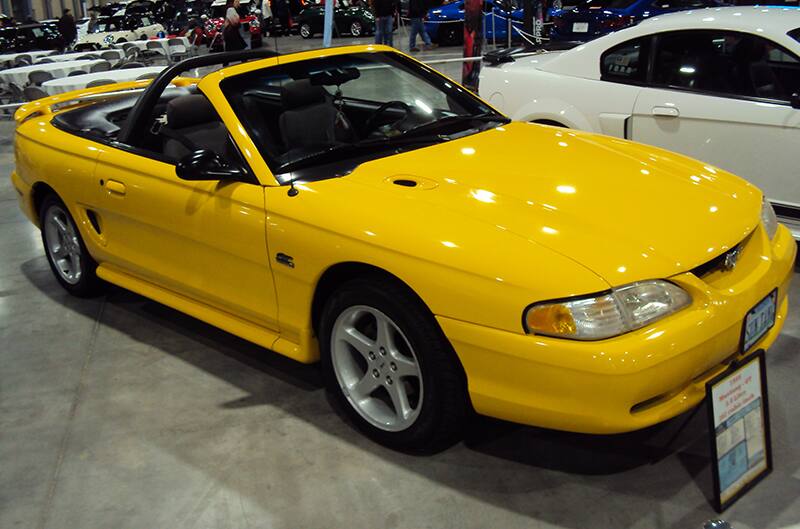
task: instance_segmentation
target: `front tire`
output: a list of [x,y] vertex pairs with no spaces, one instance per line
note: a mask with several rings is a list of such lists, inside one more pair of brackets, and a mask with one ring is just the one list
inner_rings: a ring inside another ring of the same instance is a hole
[[400,450],[433,451],[443,448],[458,439],[468,410],[468,402],[462,369],[454,352],[427,308],[406,288],[393,280],[377,279],[354,280],[342,286],[326,303],[320,319],[320,347],[328,388],[340,406],[361,431],[381,444]]
[[352,22],[350,26],[350,30],[351,36],[356,37],[360,37],[363,33],[363,27],[361,23],[361,22],[356,20]]
[[97,264],[88,252],[75,222],[64,203],[57,197],[51,194],[44,199],[40,211],[40,223],[42,239],[45,251],[51,270],[61,286],[71,294],[80,297],[88,297],[97,293],[101,284],[96,275]]
[[300,26],[300,30],[299,30],[301,37],[305,39],[309,39],[313,37],[313,33],[311,27],[308,23],[304,23]]

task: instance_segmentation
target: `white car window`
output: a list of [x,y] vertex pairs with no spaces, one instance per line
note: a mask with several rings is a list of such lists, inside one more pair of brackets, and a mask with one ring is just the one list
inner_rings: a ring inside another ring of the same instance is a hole
[[647,70],[647,59],[649,52],[649,38],[640,38],[620,44],[604,53],[601,59],[601,71],[603,80],[627,83],[640,83],[645,81]]
[[712,94],[763,98],[772,100],[789,101],[792,94],[800,89],[800,63],[794,55],[770,41],[754,35],[732,32],[705,30],[688,30],[663,34],[658,37],[652,83],[656,86],[685,89]]

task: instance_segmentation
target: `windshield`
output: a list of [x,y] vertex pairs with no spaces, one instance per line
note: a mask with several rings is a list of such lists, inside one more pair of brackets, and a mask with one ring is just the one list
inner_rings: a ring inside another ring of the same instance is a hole
[[800,28],[796,28],[798,29],[793,30],[788,33],[788,35],[797,41],[800,42]]
[[320,179],[345,173],[366,159],[378,158],[400,150],[408,150],[478,132],[508,121],[471,94],[422,65],[391,52],[338,55],[289,63],[236,76],[222,82],[221,88],[272,170],[283,181],[294,178],[289,172],[329,165],[332,171],[316,170],[311,178]]
[[119,26],[119,20],[115,19],[98,19],[95,27],[91,31],[91,33],[99,33],[119,31],[122,29]]

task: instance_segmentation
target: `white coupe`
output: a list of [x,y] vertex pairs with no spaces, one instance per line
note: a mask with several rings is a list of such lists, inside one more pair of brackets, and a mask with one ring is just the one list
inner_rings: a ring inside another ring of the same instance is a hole
[[683,153],[738,174],[763,189],[795,236],[800,239],[800,164],[796,148],[800,147],[800,9],[781,7],[724,7],[662,15],[566,51],[522,56],[510,62],[482,68],[479,94],[514,119],[582,129],[635,140]]

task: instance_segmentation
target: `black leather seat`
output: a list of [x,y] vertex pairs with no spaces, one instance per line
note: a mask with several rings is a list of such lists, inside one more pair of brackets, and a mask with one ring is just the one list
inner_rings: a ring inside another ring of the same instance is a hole
[[215,109],[205,96],[198,94],[180,96],[171,100],[167,105],[166,112],[167,124],[161,129],[165,139],[163,153],[172,159],[179,160],[194,151],[203,149],[210,150],[230,160],[233,148],[226,127],[221,121]]
[[279,125],[282,141],[287,152],[312,150],[339,143],[353,141],[355,137],[352,125],[344,114],[338,111],[329,95],[323,87],[312,85],[308,79],[286,83],[281,90],[281,102],[284,111],[279,118]]

